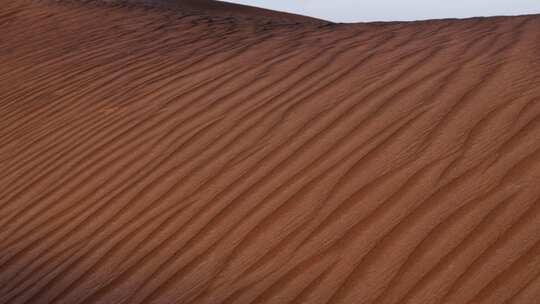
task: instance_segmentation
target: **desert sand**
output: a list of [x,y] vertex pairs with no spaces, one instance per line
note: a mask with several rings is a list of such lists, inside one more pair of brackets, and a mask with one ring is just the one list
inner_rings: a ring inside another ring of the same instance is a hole
[[2,2],[0,21],[0,303],[198,303],[495,304],[536,304],[540,293],[540,15],[380,23],[336,24],[318,19],[211,1],[138,1],[14,0]]

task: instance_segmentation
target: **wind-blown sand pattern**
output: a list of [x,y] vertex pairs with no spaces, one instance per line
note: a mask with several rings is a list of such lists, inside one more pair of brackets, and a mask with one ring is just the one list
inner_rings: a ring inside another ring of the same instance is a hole
[[206,11],[199,7],[144,6],[123,2],[13,0],[4,2],[0,14],[0,286],[0,303],[356,303],[362,304],[441,303],[479,304],[538,303],[540,284],[540,15],[397,23],[340,24],[254,9],[242,7],[240,15],[233,6]]

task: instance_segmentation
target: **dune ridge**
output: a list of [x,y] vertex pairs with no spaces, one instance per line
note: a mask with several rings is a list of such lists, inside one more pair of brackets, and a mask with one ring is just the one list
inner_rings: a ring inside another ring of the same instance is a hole
[[246,18],[252,20],[269,20],[285,22],[290,22],[315,23],[328,22],[316,18],[294,14],[265,9],[223,1],[209,0],[107,0],[111,3],[116,3],[122,5],[144,5],[148,7],[167,9],[179,11],[183,13],[204,14],[223,17],[226,16],[235,17],[237,22],[239,18],[241,19]]
[[0,15],[0,228],[0,303],[383,303],[535,304],[540,294],[540,19],[540,15],[409,22],[351,24],[282,21],[288,17],[241,19],[228,14],[198,15],[190,12],[99,1],[16,0],[4,3]]

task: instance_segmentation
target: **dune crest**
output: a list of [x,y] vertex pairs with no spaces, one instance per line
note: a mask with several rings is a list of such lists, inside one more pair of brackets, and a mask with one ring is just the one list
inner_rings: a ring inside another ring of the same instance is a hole
[[183,13],[190,13],[200,15],[205,15],[225,17],[235,17],[237,22],[239,18],[242,19],[258,20],[288,22],[318,23],[327,22],[322,20],[311,17],[265,9],[223,1],[213,0],[107,0],[108,2],[123,5],[142,5],[149,7],[173,10]]
[[234,17],[230,12],[198,15],[190,11],[99,1],[16,0],[3,3],[0,19],[0,303],[283,303],[470,304],[537,303],[540,287],[540,15],[525,16],[342,25],[307,21],[281,13],[276,19]]

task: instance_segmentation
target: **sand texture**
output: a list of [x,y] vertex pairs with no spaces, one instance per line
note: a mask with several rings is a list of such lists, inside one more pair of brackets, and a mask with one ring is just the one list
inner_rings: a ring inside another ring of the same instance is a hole
[[129,1],[15,0],[2,2],[0,16],[0,303],[246,304],[250,303],[441,304],[537,304],[540,296],[540,15],[384,23],[335,24],[310,18],[208,1],[146,2],[144,6]]

